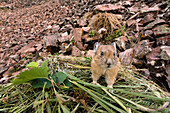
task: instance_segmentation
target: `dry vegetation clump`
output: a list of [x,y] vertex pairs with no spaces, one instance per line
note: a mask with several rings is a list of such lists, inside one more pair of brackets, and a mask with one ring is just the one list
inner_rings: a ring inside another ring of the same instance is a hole
[[98,29],[103,28],[107,29],[107,31],[110,35],[115,29],[120,29],[121,25],[122,26],[121,22],[117,19],[117,16],[111,13],[110,13],[104,12],[106,13],[99,13],[93,16],[90,21],[89,26],[95,29],[96,30],[100,30]]
[[[63,58],[59,57],[54,57],[53,59],[49,58],[50,69],[49,72],[53,70],[63,72],[67,75],[67,80],[71,83],[71,87],[66,87],[63,83],[59,84],[55,84],[55,83],[51,78],[52,86],[48,88],[44,88],[46,87],[46,81],[43,88],[33,88],[30,84],[26,84],[16,85],[10,83],[4,84],[0,86],[0,111],[7,112],[29,112],[27,111],[36,112],[49,112],[47,113],[56,112],[70,113],[81,112],[89,112],[87,113],[96,112],[119,112],[123,113],[124,112],[131,113],[131,112],[135,113],[150,112],[169,112],[169,106],[170,98],[169,100],[170,94],[166,93],[157,85],[153,82],[144,77],[132,69],[128,67],[121,67],[120,72],[119,70],[118,78],[113,86],[114,93],[107,92],[106,82],[104,82],[104,78],[100,77],[99,83],[102,85],[97,85],[91,84],[92,80],[90,77],[91,75],[89,68],[88,69],[90,60],[85,58],[75,59],[72,57],[67,57]],[[67,60],[65,63],[63,59]],[[86,66],[86,68],[83,67]]]

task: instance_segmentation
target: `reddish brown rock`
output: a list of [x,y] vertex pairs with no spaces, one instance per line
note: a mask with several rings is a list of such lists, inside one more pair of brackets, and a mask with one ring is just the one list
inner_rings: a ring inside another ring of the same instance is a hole
[[[32,42],[28,44],[21,48],[17,53],[25,53],[28,52],[30,48],[32,48],[33,46],[35,46],[36,43],[35,42]],[[34,49],[35,49],[35,48]],[[34,51],[35,51],[35,50]]]
[[43,41],[44,43],[44,48],[46,48],[48,52],[57,52],[58,50],[59,45],[57,43],[60,36],[60,34],[55,34],[57,35],[51,35],[44,37]]
[[69,41],[69,37],[68,32],[64,32],[66,33],[62,33],[61,35],[62,36],[58,38],[59,42],[63,43],[64,42]]
[[152,49],[151,50],[149,40],[144,40],[140,42],[134,47],[134,54],[136,58],[144,58],[142,57],[149,53]]
[[170,46],[162,46],[161,49],[161,55],[160,53],[161,59],[166,60],[170,60]]
[[54,33],[57,33],[59,31],[60,27],[59,25],[55,25],[52,29],[53,34]]
[[131,10],[129,11],[132,12],[139,12],[139,8],[137,7],[131,7],[127,9]]
[[83,50],[84,48],[82,42],[82,28],[75,28],[73,33],[73,37],[76,43],[76,45],[79,49]]
[[170,27],[167,27],[167,25],[163,25],[159,26],[155,28],[154,29],[154,34],[155,36],[162,35],[169,35],[170,33]]
[[89,34],[86,34],[82,36],[82,39],[85,39],[85,42],[90,42],[91,41],[98,40],[98,37],[96,36],[90,37]]
[[36,49],[35,47],[36,51],[40,51],[42,48],[42,44],[36,44]]
[[146,56],[147,61],[153,61],[160,60],[160,47],[155,47],[157,48],[153,48],[151,52],[148,54]]
[[80,25],[79,26],[83,27],[87,25],[87,19],[83,18],[84,19],[80,19],[76,22]]
[[133,48],[129,48],[131,49],[128,49],[123,52],[119,53],[119,57],[121,61],[121,64],[124,65],[130,65],[132,62],[134,56],[133,51],[134,53],[134,49]]
[[153,33],[153,31],[151,30],[146,30],[144,33],[144,37],[150,37]]
[[122,8],[121,6],[116,6],[112,4],[101,4],[103,5],[99,5],[95,6],[95,9],[93,10],[105,11],[118,10]]
[[165,23],[165,20],[161,19],[158,19],[150,23],[146,26],[144,27],[145,31],[146,29],[150,29],[154,27],[154,26],[158,24]]
[[161,9],[157,6],[153,7],[149,7],[151,8],[145,7],[147,8],[143,8],[139,11],[142,13],[153,12],[159,11]]
[[94,50],[88,50],[86,54],[86,57],[93,57],[95,55]]
[[73,34],[75,42],[81,42],[82,34],[82,28],[74,28],[74,30]]
[[33,47],[31,48],[29,48],[25,50],[25,53],[31,53],[36,51],[37,50]]
[[72,49],[71,55],[76,57],[80,57],[81,55],[81,51],[75,46],[73,46]]
[[156,38],[156,41],[157,45],[166,45],[170,46],[170,35],[167,36]]
[[57,43],[56,45],[57,39],[60,37],[57,35],[52,35],[44,37],[44,40],[43,38],[45,48],[50,46],[57,47]]
[[147,23],[155,20],[153,17],[153,14],[150,14],[146,15],[143,19],[143,23]]
[[130,26],[136,23],[136,20],[128,20],[127,23],[128,26]]
[[82,27],[83,32],[89,32],[91,28],[92,27]]
[[76,45],[79,49],[84,50],[85,48],[83,46],[82,42],[76,42]]

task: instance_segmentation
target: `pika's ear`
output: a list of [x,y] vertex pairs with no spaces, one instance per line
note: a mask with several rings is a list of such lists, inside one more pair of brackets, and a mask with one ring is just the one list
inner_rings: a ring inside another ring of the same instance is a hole
[[94,46],[94,53],[96,53],[96,51],[100,44],[99,42],[96,42]]
[[113,42],[111,45],[113,46],[115,50],[115,54],[117,54],[116,43],[117,42]]

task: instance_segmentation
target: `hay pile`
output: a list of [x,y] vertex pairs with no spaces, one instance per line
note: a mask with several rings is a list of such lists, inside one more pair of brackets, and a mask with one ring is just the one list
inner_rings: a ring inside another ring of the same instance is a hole
[[0,111],[7,112],[17,112],[15,113],[24,112],[62,112],[66,113],[85,112],[91,113],[92,112],[119,112],[121,113],[126,112],[141,113],[145,111],[148,112],[169,112],[169,104],[170,100],[169,98],[169,94],[165,92],[158,86],[156,84],[137,73],[134,70],[127,67],[121,67],[116,82],[113,87],[114,92],[112,93],[108,92],[104,78],[100,77],[102,78],[98,82],[102,85],[95,85],[91,84],[92,81],[89,66],[90,59],[85,58],[63,57],[56,57],[50,58],[49,65],[49,69],[54,69],[49,72],[62,71],[67,73],[69,82],[73,83],[70,88],[67,87],[63,84],[54,84],[49,88],[37,88],[33,89],[30,84],[14,85],[10,83],[4,84],[0,86]]
[[98,29],[103,28],[107,29],[108,33],[110,34],[116,29],[120,29],[121,26],[123,26],[121,22],[118,20],[116,15],[115,14],[104,12],[106,13],[99,13],[93,16],[90,21],[89,26],[95,29],[96,30],[100,30]]

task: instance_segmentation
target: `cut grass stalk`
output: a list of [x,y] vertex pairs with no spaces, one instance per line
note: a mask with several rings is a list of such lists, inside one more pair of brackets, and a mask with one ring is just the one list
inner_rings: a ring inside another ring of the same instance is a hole
[[81,83],[85,85],[96,87],[104,88],[113,90],[123,93],[132,95],[137,96],[143,97],[155,100],[160,101],[170,102],[170,99],[168,98],[164,99],[166,98],[160,98],[152,96],[146,95],[140,93],[132,92],[127,91],[123,89],[117,89],[109,88],[102,86],[96,85],[89,83],[83,81],[78,79],[79,78],[73,77],[77,79],[75,80],[79,80],[77,82]]
[[151,109],[138,104],[130,100],[116,94],[112,94],[130,103],[134,105],[140,109],[146,111],[157,111],[155,109]]
[[[111,95],[106,89],[102,88],[110,97],[114,100],[125,110],[129,113],[131,112],[128,112],[132,110],[128,110],[122,103],[122,102],[118,101],[120,100],[114,96]],[[99,84],[98,83],[98,85],[99,85]]]
[[[96,98],[101,101],[101,102],[106,104],[107,105],[111,107],[119,112],[125,112],[125,111],[109,103],[96,95],[91,92],[86,88],[74,81],[70,81],[72,80],[69,81],[82,89],[92,96],[93,96],[94,100]],[[105,108],[106,110],[109,108]],[[101,105],[100,102],[99,104]]]

